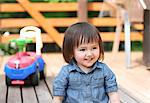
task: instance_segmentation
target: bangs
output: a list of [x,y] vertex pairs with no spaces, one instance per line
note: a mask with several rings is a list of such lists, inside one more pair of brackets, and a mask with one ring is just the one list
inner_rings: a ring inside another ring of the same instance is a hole
[[96,42],[100,42],[101,40],[98,30],[97,32],[88,30],[86,31],[84,31],[80,33],[77,35],[76,36],[76,40],[77,40],[75,44],[77,47],[82,44],[92,43]]

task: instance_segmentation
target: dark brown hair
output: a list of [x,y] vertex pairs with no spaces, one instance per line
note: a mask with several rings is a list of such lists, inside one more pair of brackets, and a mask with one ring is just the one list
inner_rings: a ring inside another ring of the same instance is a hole
[[65,34],[63,44],[63,56],[66,62],[69,63],[70,61],[74,56],[74,48],[79,46],[80,44],[94,42],[99,42],[100,51],[100,55],[99,59],[102,60],[104,59],[104,52],[102,42],[102,40],[99,33],[98,29],[94,26],[86,22],[80,22],[76,23],[70,26],[65,32]]

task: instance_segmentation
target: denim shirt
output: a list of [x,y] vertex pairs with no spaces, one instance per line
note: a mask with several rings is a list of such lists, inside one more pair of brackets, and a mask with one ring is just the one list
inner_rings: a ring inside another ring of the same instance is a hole
[[74,61],[71,62],[71,63],[65,66],[63,66],[60,72],[55,79],[53,83],[53,96],[63,96],[64,98],[63,103],[108,103],[109,99],[108,94],[106,93],[112,92],[116,92],[118,89],[116,81],[116,78],[114,74],[109,67],[105,64],[98,61],[96,62],[90,72],[86,73],[85,73],[76,65]]

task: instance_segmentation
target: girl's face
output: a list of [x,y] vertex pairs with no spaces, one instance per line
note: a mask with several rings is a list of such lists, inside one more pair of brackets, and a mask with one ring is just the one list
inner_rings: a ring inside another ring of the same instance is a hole
[[99,59],[100,53],[99,55],[100,51],[99,44],[95,42],[92,43],[82,44],[75,48],[74,49],[74,57],[76,61],[78,66],[82,69],[90,69],[93,64]]

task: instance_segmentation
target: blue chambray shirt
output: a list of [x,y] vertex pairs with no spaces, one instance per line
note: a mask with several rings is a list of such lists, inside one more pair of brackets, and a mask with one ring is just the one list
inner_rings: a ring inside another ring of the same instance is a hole
[[118,89],[116,81],[116,78],[114,74],[109,67],[105,64],[98,61],[96,62],[90,72],[86,73],[85,73],[77,66],[73,60],[67,65],[62,67],[61,71],[60,72],[55,79],[53,83],[53,96],[63,96],[64,98],[63,103],[108,103],[109,99],[107,93],[112,92],[116,92]]

